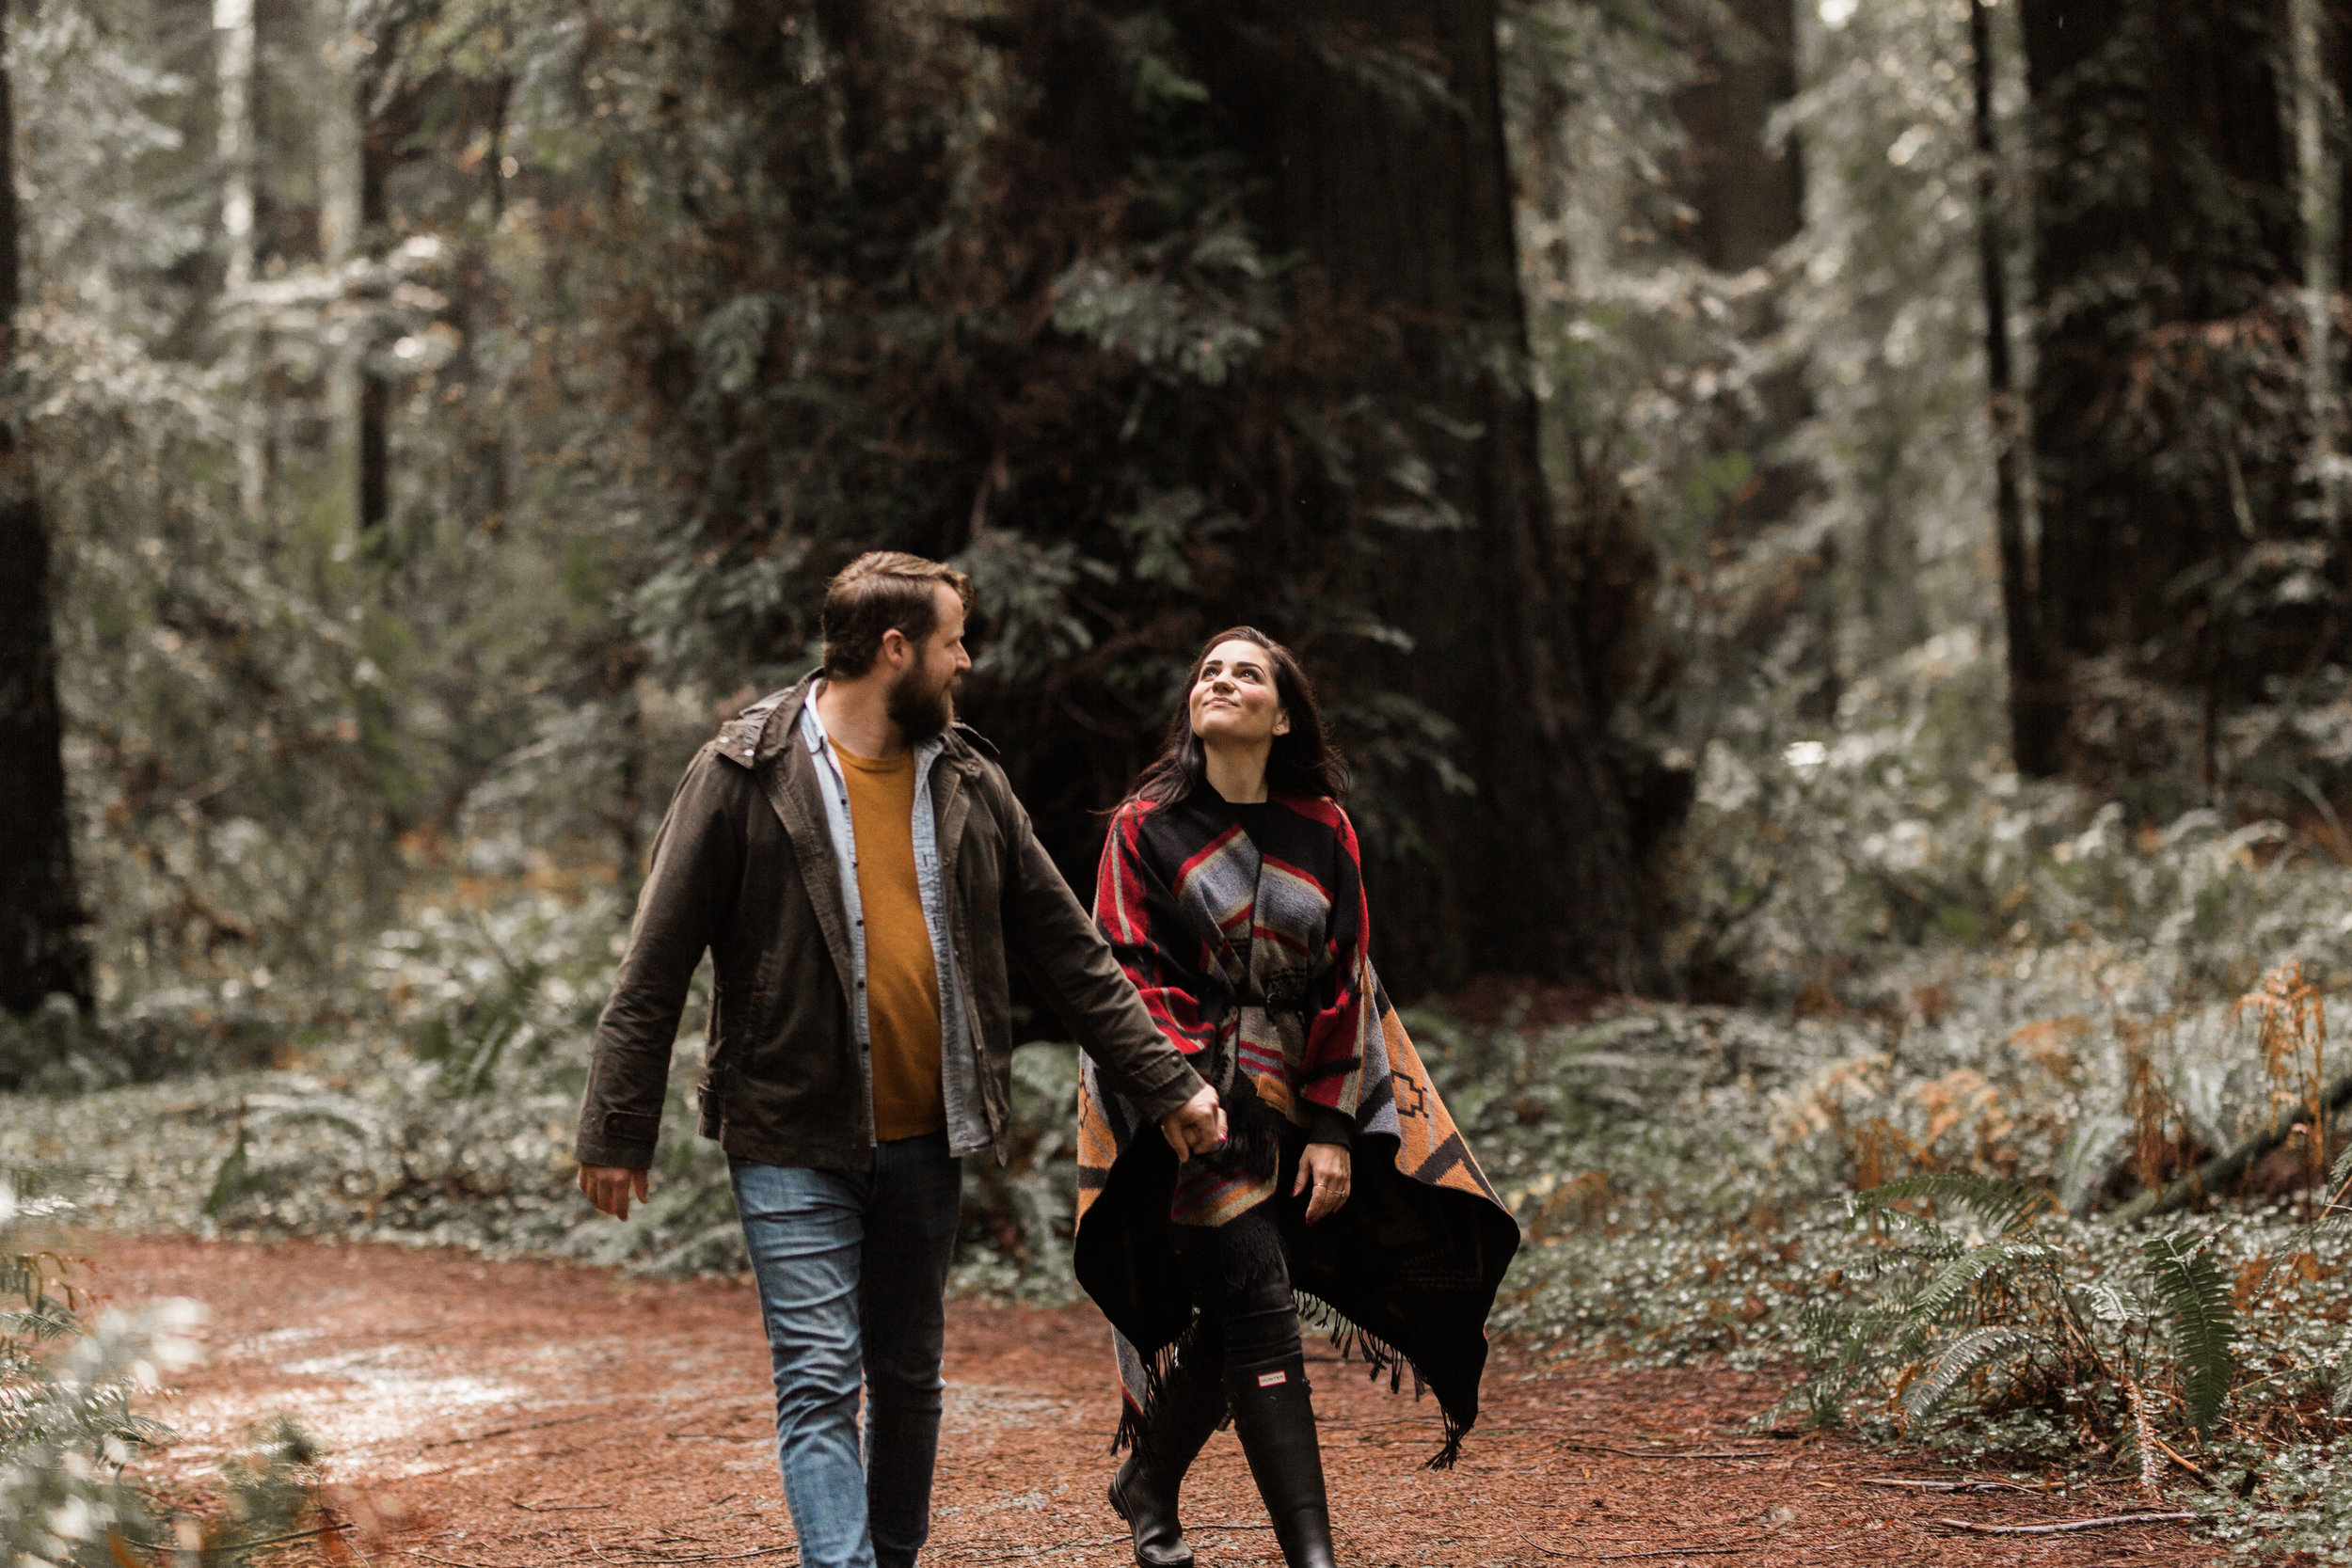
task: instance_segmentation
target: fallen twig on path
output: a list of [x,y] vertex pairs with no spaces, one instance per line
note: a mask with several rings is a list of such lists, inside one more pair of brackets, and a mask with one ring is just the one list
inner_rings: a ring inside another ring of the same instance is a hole
[[2186,1459],[2152,1431],[2145,1434],[2161,1452],[2190,1474],[2210,1485],[2210,1479],[2202,1469]]
[[1944,1481],[1892,1478],[1855,1478],[1855,1484],[1913,1489],[1933,1492],[1983,1492],[2014,1491],[2043,1495],[2053,1489],[2047,1485],[2031,1485],[2000,1480],[1980,1478],[1963,1481]]
[[438,1440],[419,1445],[421,1450],[453,1446],[463,1446],[495,1437],[566,1424],[573,1424],[596,1418],[600,1413],[591,1412],[582,1415],[500,1428],[465,1437]]
[[612,1509],[612,1504],[583,1505],[568,1505],[536,1504],[516,1498],[510,1500],[511,1505],[519,1510],[535,1513],[581,1511],[599,1511]]
[[1760,1542],[1752,1542],[1727,1546],[1677,1547],[1627,1552],[1596,1553],[1567,1550],[1547,1546],[1522,1532],[1521,1537],[1529,1546],[1549,1556],[1591,1560],[1620,1560],[1653,1558],[1735,1555],[1752,1550]]
[[1492,1426],[1475,1429],[1483,1435],[1535,1435],[1554,1438],[1567,1446],[1594,1451],[1604,1451],[1640,1459],[1761,1459],[1783,1457],[1778,1450],[1771,1447],[1734,1450],[1701,1450],[1680,1449],[1638,1450],[1587,1441],[1590,1434],[1565,1432],[1556,1428],[1534,1426]]
[[1580,1451],[1602,1452],[1642,1460],[1754,1460],[1782,1457],[1772,1450],[1745,1451],[1715,1450],[1644,1452],[1607,1445],[1587,1443],[1562,1438],[1556,1440],[1562,1447]]
[[[1123,1543],[1130,1540],[1129,1535],[1122,1534],[1066,1543],[1048,1546],[960,1547],[949,1542],[934,1542],[932,1545],[952,1548],[968,1557],[1038,1557]],[[1192,1527],[1196,1534],[1200,1527]]]
[[2152,1512],[2043,1524],[1988,1525],[1950,1518],[1939,1518],[1938,1524],[1971,1532],[1986,1534],[2057,1534],[2134,1524],[2167,1522],[2197,1522],[2203,1518],[2202,1514],[2185,1512],[2165,1513]]
[[[1518,1426],[1494,1426],[1476,1429],[1482,1436],[1534,1435],[1553,1438],[1565,1447],[1583,1451],[1604,1452],[1643,1460],[1693,1459],[1698,1460],[1756,1460],[1784,1457],[1779,1451],[1769,1448],[1751,1450],[1639,1450],[1585,1441],[1554,1428]],[[1344,1422],[1324,1422],[1329,1427],[1403,1424],[1381,1421]],[[1360,1446],[1406,1446],[1371,1442]],[[1405,1420],[1419,1421],[1422,1418],[1409,1418]]]
[[790,1552],[797,1557],[798,1545],[755,1548],[740,1552],[681,1556],[660,1556],[630,1558],[599,1558],[600,1561],[621,1568],[630,1565],[664,1565],[732,1560]]
[[[262,1546],[347,1531],[357,1528],[352,1522],[342,1522],[253,1541],[220,1544],[212,1548],[216,1551],[239,1552]],[[126,1536],[113,1537],[126,1544],[155,1551],[172,1551],[182,1549],[174,1545],[144,1541]]]

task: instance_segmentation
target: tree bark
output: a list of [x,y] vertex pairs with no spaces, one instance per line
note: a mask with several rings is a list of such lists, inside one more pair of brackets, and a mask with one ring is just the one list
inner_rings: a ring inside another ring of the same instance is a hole
[[2010,347],[2005,204],[1994,101],[1994,59],[1989,0],[1971,0],[1970,32],[1978,168],[1979,255],[1985,326],[1989,422],[1994,447],[1996,542],[2000,560],[2014,765],[2028,777],[2051,777],[2058,771],[2065,716],[2063,687],[2053,679],[2043,651],[2032,560],[2026,532],[2021,467],[2023,436]]
[[17,319],[21,295],[20,223],[13,167],[13,121],[8,46],[11,28],[6,0],[0,0],[0,385],[7,385],[9,402],[0,421],[0,1008],[23,1016],[55,994],[67,995],[84,1014],[94,1005],[90,957],[80,929],[87,920],[77,893],[61,746],[62,724],[49,592],[50,558],[46,528],[23,436],[24,404],[16,385]]
[[2330,120],[2340,118],[2340,104],[2330,103],[2328,39],[2329,23],[2328,0],[2289,0],[2289,22],[2293,41],[2291,113],[2297,187],[2297,216],[2301,230],[2306,395],[2312,432],[2304,467],[2326,527],[2333,534],[2343,526],[2342,499],[2334,446],[2338,396],[2332,319],[2340,240],[2337,191],[2340,135],[2331,135]]
[[[216,146],[222,172],[221,222],[225,247],[224,290],[232,300],[253,281],[257,258],[256,117],[254,112],[259,35],[255,0],[215,0],[214,23],[217,53],[218,119]],[[258,381],[261,372],[258,335],[250,326],[237,327],[229,355],[230,378],[239,390],[234,415],[234,451],[240,502],[248,519],[259,519],[265,504],[267,483],[267,419]]]
[[1766,141],[1770,119],[1797,91],[1794,7],[1787,0],[1730,0],[1725,8],[1732,27],[1717,26],[1691,43],[1696,69],[1692,84],[1674,96],[1673,106],[1689,140],[1676,165],[1676,186],[1693,213],[1684,242],[1692,253],[1715,270],[1737,273],[1758,264],[1798,233],[1803,218],[1802,162],[1793,146],[1773,148]]
[[[389,391],[383,376],[370,366],[364,348],[358,357],[358,404],[357,413],[357,478],[356,515],[359,539],[381,559],[395,553],[389,534]],[[386,186],[395,160],[397,134],[374,103],[380,71],[372,55],[363,59],[359,71],[358,171],[359,220],[362,247],[379,243],[389,216]]]
[[513,87],[512,78],[501,77],[479,91],[487,133],[483,179],[486,217],[481,241],[469,245],[460,268],[461,306],[469,363],[468,389],[470,402],[469,444],[473,495],[467,514],[477,527],[495,533],[502,529],[509,501],[508,453],[504,399],[494,383],[479,351],[482,341],[500,325],[503,312],[488,259],[504,214],[507,120]]
[[[1610,696],[1594,678],[1580,633],[1581,570],[1573,535],[1555,516],[1537,454],[1535,407],[1514,373],[1478,363],[1489,350],[1521,357],[1526,344],[1503,135],[1493,0],[1310,0],[1279,8],[1247,8],[1259,31],[1237,29],[1225,48],[1196,51],[1233,72],[1210,86],[1268,182],[1260,207],[1276,253],[1298,252],[1341,319],[1356,322],[1359,389],[1477,433],[1443,453],[1442,488],[1463,520],[1459,529],[1396,530],[1383,542],[1375,600],[1386,619],[1414,639],[1410,653],[1378,659],[1381,680],[1457,726],[1454,762],[1477,788],[1465,796],[1429,768],[1391,783],[1421,851],[1406,853],[1404,831],[1375,846],[1374,892],[1384,969],[1406,992],[1491,970],[1640,990],[1656,982],[1626,805],[1626,785],[1604,755],[1602,734]],[[1428,71],[1443,91],[1400,87],[1397,61]]]
[[[1775,147],[1768,141],[1771,119],[1797,94],[1796,14],[1792,0],[1728,0],[1721,13],[1686,25],[1693,77],[1671,101],[1686,140],[1667,164],[1674,188],[1690,215],[1678,238],[1687,252],[1711,269],[1730,275],[1760,267],[1803,230],[1803,162],[1793,142]],[[1744,456],[1748,474],[1715,503],[1694,555],[1743,550],[1794,518],[1820,479],[1811,463],[1788,456],[1788,439],[1815,411],[1804,363],[1786,359],[1753,378],[1723,373],[1723,389],[1696,404],[1708,457]],[[1905,519],[1874,516],[1856,538],[1825,542],[1783,591],[1803,592],[1807,607],[1793,615],[1776,594],[1772,610],[1749,621],[1731,657],[1755,659],[1800,616],[1817,626],[1804,670],[1815,682],[1800,706],[1805,717],[1825,720],[1835,714],[1841,687],[1837,559],[1842,553],[1864,597],[1879,593],[1883,579],[1908,583],[1908,572],[1882,573],[1881,556],[1910,552]],[[1783,326],[1787,276],[1774,276],[1770,286],[1736,299],[1730,330],[1748,344],[1770,342]],[[1867,618],[1872,626],[1892,629],[1896,623]]]
[[[363,192],[361,139],[365,68],[340,8],[329,6],[315,10],[320,108],[315,126],[320,196],[320,260],[339,276],[361,255]],[[326,372],[329,494],[335,498],[333,520],[356,540],[364,538],[359,499],[364,365],[368,347],[364,335],[354,333],[333,347]]]
[[[2293,476],[2244,462],[2229,444],[2242,428],[2233,422],[2187,467],[2195,429],[2165,429],[2168,409],[2149,401],[2175,364],[2194,374],[2198,326],[2247,316],[2300,274],[2292,165],[2272,62],[2284,36],[2283,0],[2244,8],[2218,0],[2025,0],[2022,18],[2036,132],[2035,271],[2040,305],[2033,433],[2042,533],[2036,605],[2046,653],[2053,660],[2169,646],[2149,671],[2177,684],[2199,678],[2181,629],[2197,612],[2172,591],[2187,572],[2231,558],[2247,539],[2278,527],[2287,515]],[[2172,361],[2151,360],[2157,349],[2179,350]],[[2227,395],[2191,386],[2182,396]]]

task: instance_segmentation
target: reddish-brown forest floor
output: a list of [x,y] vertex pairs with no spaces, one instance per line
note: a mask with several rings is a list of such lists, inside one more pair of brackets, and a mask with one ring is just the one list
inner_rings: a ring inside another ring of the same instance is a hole
[[[209,1307],[212,1357],[158,1413],[180,1432],[165,1468],[189,1480],[224,1456],[250,1425],[282,1410],[328,1447],[331,1475],[364,1528],[355,1538],[369,1562],[479,1568],[797,1560],[773,1461],[766,1350],[748,1284],[643,1280],[584,1266],[489,1262],[461,1252],[298,1243],[266,1245],[90,1237],[102,1291],[119,1302],[178,1294]],[[1624,1372],[1601,1365],[1536,1368],[1504,1345],[1488,1370],[1483,1420],[1451,1474],[1422,1469],[1438,1435],[1435,1413],[1337,1363],[1313,1367],[1342,1561],[1353,1568],[1463,1568],[1577,1562],[1947,1565],[2207,1563],[2221,1557],[2175,1525],[2140,1525],[2042,1540],[1963,1533],[1937,1521],[2051,1522],[2149,1508],[2125,1487],[2072,1495],[1931,1493],[1867,1483],[1873,1479],[1949,1479],[1949,1474],[1834,1437],[1759,1439],[1733,1435],[1777,1390],[1765,1377],[1702,1370]],[[1118,1568],[1131,1560],[1103,1497],[1115,1401],[1104,1325],[1089,1306],[1057,1311],[959,1302],[950,1310],[946,1420],[929,1565],[1036,1560],[1073,1568]],[[1203,1568],[1279,1562],[1231,1433],[1214,1438],[1186,1492],[1186,1514]]]

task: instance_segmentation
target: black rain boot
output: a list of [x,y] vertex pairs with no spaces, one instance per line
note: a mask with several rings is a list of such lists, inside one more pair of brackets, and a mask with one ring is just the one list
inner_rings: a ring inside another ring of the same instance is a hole
[[1288,1568],[1336,1568],[1317,1433],[1302,1356],[1294,1354],[1279,1362],[1227,1371],[1227,1386],[1235,1428]]
[[1109,1502],[1132,1528],[1136,1561],[1144,1568],[1185,1568],[1194,1561],[1194,1552],[1183,1540],[1178,1512],[1179,1488],[1192,1463],[1225,1415],[1225,1396],[1221,1379],[1212,1370],[1189,1367],[1180,1359],[1166,1380],[1147,1432],[1109,1485]]

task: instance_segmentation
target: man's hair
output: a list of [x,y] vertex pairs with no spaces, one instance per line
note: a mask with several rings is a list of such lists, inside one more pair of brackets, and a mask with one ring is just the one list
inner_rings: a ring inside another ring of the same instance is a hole
[[824,643],[822,672],[829,678],[850,680],[864,675],[877,660],[885,632],[896,629],[912,641],[920,642],[936,631],[939,618],[934,584],[944,583],[953,588],[968,610],[972,594],[969,577],[942,563],[901,551],[872,551],[856,558],[831,580],[822,608],[820,625]]

